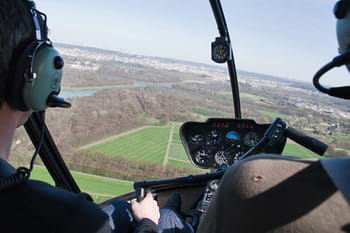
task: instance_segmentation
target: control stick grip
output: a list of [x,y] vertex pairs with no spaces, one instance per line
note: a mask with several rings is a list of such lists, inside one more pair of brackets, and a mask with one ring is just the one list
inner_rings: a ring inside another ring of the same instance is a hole
[[323,155],[327,149],[328,147],[328,145],[317,139],[307,135],[303,132],[297,129],[290,127],[288,127],[285,132],[285,136],[286,136],[296,142],[303,146],[320,155]]
[[145,191],[146,190],[142,187],[138,186],[135,187],[136,193],[137,202],[141,202],[144,198],[146,194]]

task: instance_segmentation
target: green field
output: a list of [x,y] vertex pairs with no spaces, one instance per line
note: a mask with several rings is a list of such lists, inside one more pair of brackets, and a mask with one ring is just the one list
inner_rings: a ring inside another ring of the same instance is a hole
[[172,142],[175,143],[182,144],[181,139],[179,133],[179,132],[181,125],[179,124],[174,124],[174,129],[172,137]]
[[[93,197],[96,202],[100,202],[125,193],[133,191],[133,183],[131,182],[118,180],[105,177],[97,176],[92,175],[73,171],[72,174],[74,178],[79,185],[80,189],[84,192],[89,193]],[[41,180],[54,185],[54,182],[45,167],[35,166],[31,174],[31,179]]]
[[188,161],[188,158],[184,149],[183,145],[178,143],[172,143],[170,148],[169,157],[170,158],[180,160]]
[[189,161],[178,161],[180,160],[169,159],[168,162],[168,164],[172,166],[183,167],[189,167],[193,168],[195,166]]
[[145,161],[149,161],[161,164],[163,161],[170,135],[171,125],[163,127],[158,127],[154,126],[143,129],[117,138],[100,144],[89,148],[91,150],[101,152],[107,155],[114,156],[123,156],[129,159]]
[[[148,161],[160,164],[163,163],[169,141],[170,134],[172,127],[174,127],[168,157],[168,165],[179,166],[193,167],[189,160],[183,147],[179,134],[180,124],[173,123],[163,127],[150,126],[129,134],[100,144],[88,149],[101,152],[107,155],[114,156],[122,155],[126,158],[134,160]],[[318,155],[300,145],[293,143],[288,143],[285,148],[283,154],[293,156],[307,158],[319,157]],[[271,113],[264,111],[265,115],[271,115]]]
[[[124,136],[119,137],[92,147],[89,149],[101,152],[107,155],[114,156],[122,155],[128,159],[147,161],[158,163],[163,163],[169,141],[170,134],[172,127],[174,127],[172,137],[170,144],[167,164],[171,166],[182,167],[194,167],[189,160],[184,150],[179,134],[180,124],[173,123],[163,127],[150,126]],[[94,193],[108,195],[117,195],[133,190],[130,184],[119,183],[114,185],[107,181],[102,182],[89,177],[80,177],[75,174],[79,180],[79,183],[83,189],[90,193]],[[288,143],[283,151],[283,155],[307,158],[319,157],[314,153],[307,149],[295,143]],[[113,186],[118,188],[109,188]]]
[[[96,150],[111,156],[123,155],[127,158],[154,162],[159,163],[163,162],[172,127],[174,127],[168,158],[168,165],[179,167],[193,167],[186,155],[179,136],[180,124],[169,124],[167,127],[161,127],[151,126],[129,134],[100,144],[89,149]],[[75,172],[72,173],[82,191],[90,194],[97,203],[128,192],[133,191],[133,183],[114,179]],[[288,143],[283,151],[283,155],[287,155],[306,158],[320,157],[307,149],[295,143]],[[44,167],[36,166],[32,173],[31,179],[38,179],[53,184],[53,181]]]
[[181,160],[187,162],[189,162],[187,155],[182,144],[182,142],[179,133],[180,128],[180,124],[174,124],[174,129],[173,133],[172,140],[169,153],[169,159]]
[[319,158],[321,157],[317,154],[313,152],[298,144],[294,143],[287,143],[282,154],[285,155],[293,156],[301,158]]
[[[89,148],[91,150],[101,152],[107,155],[114,156],[118,156],[122,155],[126,158],[136,160],[148,161],[161,164],[163,161],[166,153],[166,149],[169,142],[171,128],[174,127],[168,156],[169,164],[176,166],[185,164],[185,166],[192,166],[189,161],[183,147],[179,134],[180,124],[173,123],[168,125],[169,126],[161,127],[151,126],[129,134],[100,144]],[[180,162],[170,162],[170,160],[175,160]]]
[[261,113],[267,116],[271,117],[275,119],[276,118],[288,119],[291,117],[288,115],[277,113],[272,112],[264,110],[257,110],[257,112]]
[[267,101],[268,99],[264,97],[260,96],[247,93],[242,93],[244,92],[240,93],[240,96],[243,98],[247,98],[251,99],[255,101],[260,101],[262,100]]

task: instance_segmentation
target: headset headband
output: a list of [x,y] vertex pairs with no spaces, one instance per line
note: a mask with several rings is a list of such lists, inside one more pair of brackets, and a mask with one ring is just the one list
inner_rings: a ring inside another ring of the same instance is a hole
[[43,13],[37,10],[35,5],[34,1],[28,0],[26,0],[27,5],[32,16],[33,22],[34,24],[36,40],[38,41],[42,41],[47,40],[47,38],[43,38],[43,34],[42,30],[38,16],[39,15],[44,18],[43,19],[46,26],[46,15]]
[[[36,78],[36,73],[34,73],[32,69],[33,65],[33,58],[37,51],[41,46],[45,44],[45,45],[52,46],[52,45],[51,41],[47,38],[46,28],[46,24],[47,18],[45,14],[37,10],[34,1],[28,0],[27,0],[27,4],[29,8],[29,11],[31,14],[35,30],[35,38],[37,45],[32,53],[28,58],[28,64],[30,64],[29,69],[25,70],[24,76],[25,80],[30,81]],[[41,26],[39,18],[40,17],[43,22],[42,26]]]

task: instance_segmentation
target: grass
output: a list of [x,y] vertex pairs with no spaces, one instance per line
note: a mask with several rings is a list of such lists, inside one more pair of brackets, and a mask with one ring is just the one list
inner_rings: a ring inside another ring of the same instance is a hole
[[118,156],[122,155],[126,158],[136,160],[148,161],[161,164],[163,161],[166,150],[171,128],[170,124],[165,127],[149,127],[109,141],[100,144],[89,148],[91,150],[101,152],[107,155],[114,156]]
[[37,166],[36,165],[31,173],[30,179],[40,180],[48,183],[52,185],[56,185],[55,184],[53,180],[45,167]]
[[261,104],[271,104],[273,105],[274,100],[270,98],[256,95],[252,94],[244,93],[240,93],[241,98],[244,99],[248,99],[255,102],[259,102]]
[[174,143],[172,143],[170,148],[169,157],[170,158],[181,160],[188,161],[188,158],[186,153],[184,149],[182,144]]
[[[79,186],[82,191],[90,194],[94,199],[97,203],[125,193],[133,191],[133,183],[125,181],[113,179],[105,177],[97,176],[79,172],[74,172],[73,170],[72,174]],[[40,180],[48,183],[54,186],[54,182],[45,167],[35,166],[34,170],[33,170],[31,175],[31,179]]]
[[[101,152],[107,155],[113,156],[117,156],[122,155],[126,158],[135,160],[139,160],[148,161],[156,163],[162,163],[164,158],[169,138],[172,125],[170,124],[165,127],[157,127],[153,126],[144,129],[112,140],[89,148],[91,150]],[[183,147],[179,134],[180,124],[174,124],[174,129],[169,154],[169,158],[180,160],[189,161]]]
[[189,161],[182,161],[171,159],[169,159],[168,162],[169,165],[179,167],[188,167],[192,168],[195,166]]
[[262,99],[267,99],[261,96],[251,94],[245,93],[240,93],[240,97],[244,98],[248,98],[252,99],[256,101],[260,101]]
[[91,175],[83,173],[73,172],[73,176],[75,180],[79,183],[79,187],[83,190],[90,193],[107,195],[111,197],[126,193],[127,192],[133,191],[133,183],[131,182],[124,181],[106,178],[104,177]]
[[228,91],[218,91],[217,93],[221,95],[232,95],[232,92]]
[[268,111],[264,110],[256,110],[256,111],[265,115],[273,118],[273,119],[277,118],[288,119],[291,117],[288,115],[282,114]]
[[181,125],[179,124],[175,124],[174,127],[173,135],[171,136],[173,136],[172,139],[172,143],[177,143],[181,144],[182,143],[181,140],[179,132]]
[[[170,124],[165,127],[149,127],[144,129],[92,147],[90,149],[99,151],[112,156],[124,155],[127,158],[162,163],[169,138],[170,132],[172,125]],[[123,181],[114,179],[77,172],[71,172],[74,178],[83,192],[89,193],[97,203],[125,193],[133,191],[133,186],[132,182]],[[194,167],[189,160],[182,145],[179,135],[180,124],[175,124],[174,129],[173,136],[169,153],[168,163],[170,166],[183,167]],[[321,157],[306,148],[294,143],[288,143],[285,148],[282,154],[303,158],[318,158]],[[54,185],[54,182],[44,167],[36,166],[31,175],[31,179],[38,179]]]
[[350,141],[350,136],[348,135],[330,135],[330,137],[338,140],[346,141]]
[[288,155],[297,157],[302,158],[318,158],[322,157],[313,152],[298,144],[291,143],[287,143],[282,153],[284,155]]
[[[89,149],[101,152],[107,155],[114,156],[122,155],[127,159],[148,161],[160,164],[163,162],[172,125],[170,124],[165,127],[158,127],[152,126],[136,132],[131,133],[101,144],[94,146]],[[192,166],[184,149],[179,134],[180,124],[174,124],[174,128],[170,150],[168,156],[168,164],[176,166],[184,166],[188,167]],[[284,149],[283,154],[293,156],[307,158],[318,158],[319,156],[311,151],[297,144],[289,143]],[[273,117],[280,116],[280,115],[266,111],[258,110]],[[283,118],[288,117],[282,115]]]

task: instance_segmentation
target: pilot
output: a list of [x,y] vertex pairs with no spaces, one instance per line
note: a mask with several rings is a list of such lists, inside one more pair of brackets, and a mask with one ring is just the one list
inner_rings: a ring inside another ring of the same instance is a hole
[[[127,202],[121,202],[117,205],[112,206],[105,212],[86,195],[81,193],[77,194],[55,187],[43,182],[27,179],[28,169],[20,169],[16,171],[7,161],[10,155],[10,150],[16,128],[24,124],[33,111],[44,112],[46,104],[63,106],[68,104],[58,99],[56,95],[60,90],[61,72],[63,60],[52,46],[47,37],[46,16],[42,13],[37,11],[33,2],[25,0],[0,0],[0,7],[0,231],[12,233],[35,232],[66,232],[82,232],[86,233],[93,232],[127,232],[131,220],[137,219],[136,232],[157,232],[157,224],[160,216],[158,204],[149,193],[141,203],[133,202],[131,209]],[[37,97],[37,94],[42,94],[49,90],[49,95]],[[39,66],[37,73],[33,71],[35,66]],[[109,214],[114,218],[111,224]],[[129,217],[132,210],[133,218]]]
[[[300,159],[270,155],[256,155],[243,160],[230,167],[223,177],[217,191],[198,228],[198,233],[250,232],[350,232],[350,158]],[[339,51],[341,55],[328,64],[317,73],[314,80],[318,89],[331,95],[350,99],[350,87],[328,89],[318,83],[319,76],[331,68],[345,63],[350,68],[350,60],[347,52],[350,48],[350,0],[340,0],[336,5],[334,9],[337,19],[337,33],[339,45]]]
[[156,232],[163,233],[167,232],[192,233],[192,230],[179,213],[180,200],[178,192],[171,196],[164,207],[160,211],[157,203],[149,192],[141,202],[134,201],[130,204],[121,200],[116,200],[102,208],[91,201],[91,197],[83,193],[75,194],[40,181],[28,180],[37,151],[34,154],[29,168],[22,168],[14,169],[7,161],[10,155],[10,151],[16,128],[22,126],[34,111],[38,112],[44,123],[46,107],[70,107],[69,103],[58,97],[62,73],[63,61],[59,54],[53,47],[51,42],[47,37],[46,15],[36,9],[33,0],[0,0],[0,6],[0,207],[0,231],[14,233],[33,232],[37,233],[44,232],[70,232],[99,233]]

